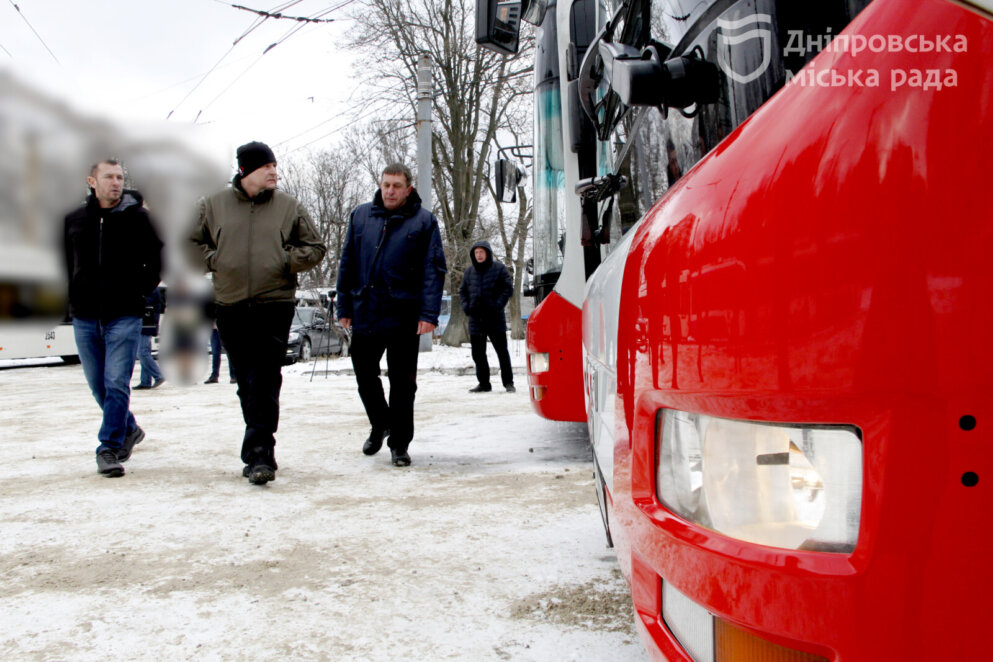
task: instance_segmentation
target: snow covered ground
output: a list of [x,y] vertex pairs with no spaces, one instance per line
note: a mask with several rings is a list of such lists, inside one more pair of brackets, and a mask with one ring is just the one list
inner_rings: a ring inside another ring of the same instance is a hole
[[[239,452],[242,426],[234,385],[175,385],[132,393],[132,409],[149,436],[136,449],[123,478],[107,479],[96,474],[93,452],[99,415],[78,365],[0,370],[0,442],[7,460],[2,471],[0,558],[0,659],[158,659],[471,660],[646,660],[634,628],[628,592],[612,550],[606,548],[595,500],[585,426],[547,422],[530,411],[523,374],[517,375],[518,393],[468,394],[475,382],[468,348],[438,347],[421,355],[412,468],[390,467],[388,449],[371,459],[359,451],[368,429],[346,358],[285,367],[276,481],[259,488],[242,479]],[[523,347],[512,344],[512,362],[523,372]]]

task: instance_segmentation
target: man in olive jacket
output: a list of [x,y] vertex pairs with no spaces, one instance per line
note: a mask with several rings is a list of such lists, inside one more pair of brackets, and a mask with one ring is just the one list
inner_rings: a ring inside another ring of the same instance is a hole
[[514,392],[513,373],[507,345],[505,316],[504,310],[513,292],[513,281],[505,265],[493,259],[492,250],[487,241],[477,241],[470,250],[471,266],[465,270],[460,287],[460,300],[463,310],[469,318],[469,327],[472,355],[476,367],[477,385],[469,391],[474,393],[491,391],[490,369],[486,353],[487,336],[493,345],[499,361],[502,382],[507,392]]
[[212,277],[217,305],[217,327],[234,371],[246,429],[240,457],[245,464],[243,474],[251,483],[260,485],[275,479],[274,435],[278,425],[281,367],[285,358],[289,329],[292,320],[298,273],[314,268],[327,252],[305,208],[291,196],[277,190],[276,158],[267,144],[252,142],[237,148],[239,170],[230,187],[199,201],[197,223],[190,240],[201,249],[203,262]]

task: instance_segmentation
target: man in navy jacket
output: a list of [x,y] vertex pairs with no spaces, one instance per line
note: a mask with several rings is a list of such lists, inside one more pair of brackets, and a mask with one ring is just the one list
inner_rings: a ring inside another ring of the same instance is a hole
[[[385,167],[373,202],[360,205],[352,213],[340,260],[337,290],[339,320],[344,328],[352,330],[351,356],[360,396],[371,425],[371,431],[362,448],[366,455],[377,454],[387,434],[393,465],[408,467],[411,461],[407,450],[414,433],[413,418],[419,335],[431,332],[437,326],[445,275],[447,270],[437,218],[421,206],[420,197],[414,189],[410,170],[400,163]],[[380,359],[386,353],[390,395],[387,403],[380,376]]]

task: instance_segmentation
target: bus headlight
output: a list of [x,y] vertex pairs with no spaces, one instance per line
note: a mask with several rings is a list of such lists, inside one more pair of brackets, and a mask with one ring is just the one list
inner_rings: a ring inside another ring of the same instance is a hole
[[860,430],[852,426],[769,424],[725,419],[673,410],[661,410],[661,425],[657,425],[657,489],[660,501],[675,514],[733,538],[782,548],[848,553],[856,546],[860,518],[862,483],[862,446]]
[[537,374],[547,372],[549,369],[549,357],[548,353],[529,353],[531,374]]

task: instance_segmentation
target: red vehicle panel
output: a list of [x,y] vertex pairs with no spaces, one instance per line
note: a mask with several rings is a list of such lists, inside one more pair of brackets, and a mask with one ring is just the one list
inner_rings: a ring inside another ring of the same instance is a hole
[[[809,65],[812,73],[878,70],[879,87],[807,85],[795,79],[674,185],[639,227],[626,262],[618,323],[617,398],[611,529],[649,647],[659,659],[690,659],[661,620],[660,583],[667,582],[721,620],[784,646],[835,660],[975,660],[986,656],[987,594],[993,586],[989,513],[993,511],[993,273],[993,223],[989,191],[993,162],[993,21],[980,11],[943,0],[916,3],[876,0],[843,33],[849,35],[962,35],[968,48],[957,52],[824,52]],[[735,539],[679,518],[662,505],[656,491],[656,423],[663,408],[749,421],[855,426],[861,433],[864,460],[861,515],[855,551],[842,554],[780,549]],[[890,85],[892,72],[923,68],[956,73],[956,85],[940,89]]]
[[[582,422],[587,420],[583,400],[582,348],[579,342],[562,342],[562,339],[580,339],[582,332],[582,312],[557,293],[552,291],[529,316],[527,328],[526,343],[529,359],[528,367],[530,400],[535,410],[539,415],[552,420]],[[535,373],[532,368],[531,358],[534,353],[548,354],[548,371]]]

